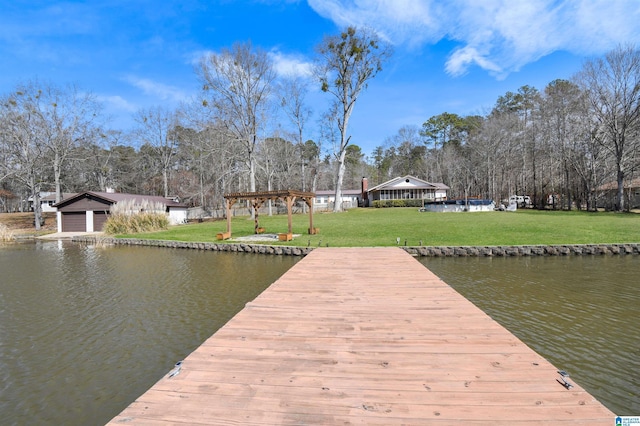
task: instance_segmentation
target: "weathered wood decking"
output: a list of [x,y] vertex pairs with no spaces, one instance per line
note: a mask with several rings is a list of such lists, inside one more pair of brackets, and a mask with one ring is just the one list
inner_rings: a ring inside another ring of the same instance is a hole
[[615,416],[577,384],[569,391],[557,382],[557,369],[430,272],[408,254],[398,248],[316,249],[291,269],[184,360],[180,374],[170,378],[166,376],[112,420],[112,424],[160,425],[165,424],[242,424],[263,425],[286,424],[358,424],[379,425],[402,424],[611,424]]

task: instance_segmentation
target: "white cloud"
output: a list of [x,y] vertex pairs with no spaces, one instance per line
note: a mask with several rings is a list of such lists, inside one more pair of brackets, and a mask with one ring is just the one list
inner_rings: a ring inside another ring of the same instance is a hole
[[355,25],[360,27],[365,26],[370,27],[377,31],[379,35],[388,41],[395,43],[406,43],[414,45],[429,41],[433,41],[443,37],[445,33],[440,24],[440,6],[433,4],[429,1],[401,0],[308,0],[309,5],[320,15],[333,21],[339,26]]
[[640,43],[640,2],[629,0],[445,0],[308,0],[309,5],[320,15],[332,20],[339,26],[351,25],[372,27],[383,37],[396,45],[405,45],[412,48],[444,40],[460,43],[451,53],[445,66],[446,71],[453,75],[462,75],[472,66],[478,66],[499,78],[519,69],[523,66],[555,51],[562,50],[581,55],[600,55],[620,44]]
[[58,2],[54,4],[47,4],[55,2],[42,2],[38,4],[34,2],[29,2],[23,6],[13,6],[6,8],[0,16],[0,40],[32,39],[39,36],[54,36],[59,37],[71,35],[85,35],[94,34],[100,23],[100,16],[93,10],[92,6],[78,2]]
[[118,95],[109,96],[105,95],[100,95],[96,98],[101,102],[106,104],[108,108],[113,109],[120,111],[131,112],[135,112],[139,107],[135,105]]
[[203,58],[207,57],[210,55],[219,53],[211,50],[196,50],[198,51],[189,52],[186,56],[186,62],[191,65],[198,68]]
[[496,64],[483,55],[478,52],[476,48],[470,46],[466,46],[462,48],[454,50],[447,62],[445,68],[448,73],[452,75],[460,75],[464,73],[470,65],[475,64],[495,75],[500,76],[503,74],[503,70]]
[[141,78],[129,75],[129,76],[125,77],[125,81],[137,88],[142,90],[146,95],[153,96],[165,101],[174,101],[178,102],[186,100],[188,96],[185,92],[178,88],[151,80],[146,78]]
[[306,77],[311,76],[312,64],[300,56],[287,55],[277,50],[273,50],[269,52],[269,56],[273,62],[274,68],[278,75],[285,76],[295,76]]
[[[282,76],[303,77],[307,77],[311,76],[312,64],[308,59],[300,55],[296,55],[286,54],[275,48],[267,52],[269,58],[272,62],[274,69],[278,75]],[[212,54],[218,54],[220,53],[209,50],[204,50],[202,51],[197,51],[190,54],[188,61],[194,66],[198,67],[202,58]]]

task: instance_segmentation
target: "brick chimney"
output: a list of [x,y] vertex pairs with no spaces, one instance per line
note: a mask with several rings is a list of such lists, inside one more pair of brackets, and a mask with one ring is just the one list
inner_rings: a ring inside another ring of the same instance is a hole
[[361,183],[361,201],[362,207],[368,207],[368,181],[366,177],[363,177]]

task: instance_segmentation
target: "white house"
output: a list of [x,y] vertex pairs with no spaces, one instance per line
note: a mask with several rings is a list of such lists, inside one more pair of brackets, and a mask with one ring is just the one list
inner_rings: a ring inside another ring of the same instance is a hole
[[[55,212],[56,208],[52,206],[56,203],[56,196],[55,192],[48,192],[44,193],[41,193],[40,203],[42,212]],[[63,200],[71,197],[75,195],[75,193],[62,193],[61,196]]]
[[368,200],[368,205],[373,205],[373,201],[380,200],[409,200],[413,199],[429,201],[435,201],[446,200],[449,187],[442,183],[431,183],[415,177],[407,175],[407,176],[395,178],[369,189],[366,188],[366,179],[363,180],[363,191],[366,195]]
[[[314,210],[332,210],[335,203],[335,190],[321,190],[315,192],[316,196],[314,200]],[[361,205],[362,192],[359,190],[346,189],[348,190],[342,190],[342,200],[341,200],[343,209],[355,208]]]

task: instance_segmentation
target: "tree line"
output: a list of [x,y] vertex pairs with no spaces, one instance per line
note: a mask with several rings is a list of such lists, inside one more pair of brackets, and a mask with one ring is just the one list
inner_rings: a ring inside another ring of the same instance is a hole
[[[159,105],[136,112],[133,131],[111,129],[100,102],[90,93],[73,85],[61,86],[38,80],[23,82],[0,97],[0,211],[25,210],[25,200],[31,197],[37,219],[41,191],[54,191],[59,202],[64,192],[117,190],[123,192],[180,197],[187,204],[213,210],[222,207],[224,193],[281,189],[334,190],[339,198],[342,188],[357,189],[363,176],[373,185],[406,174],[451,186],[450,197],[482,197],[499,201],[513,194],[529,194],[537,207],[545,207],[551,201],[553,208],[594,210],[598,204],[596,187],[614,181],[617,195],[612,209],[626,210],[624,184],[637,176],[640,159],[640,52],[633,46],[618,47],[602,57],[589,60],[571,80],[553,80],[541,91],[527,85],[501,96],[487,115],[462,116],[446,112],[429,118],[420,126],[405,126],[381,142],[368,157],[350,139],[348,123],[357,100],[391,55],[391,49],[368,29],[349,28],[339,34],[326,37],[316,48],[318,56],[309,77],[278,75],[268,54],[247,41],[202,57],[194,73],[203,88],[192,100],[172,109]],[[306,98],[314,84],[331,99],[327,111],[311,111]]]
[[[397,176],[412,175],[433,182],[443,182],[451,187],[450,196],[454,198],[485,198],[500,202],[511,195],[529,195],[537,208],[595,210],[599,207],[621,211],[636,207],[628,204],[633,198],[628,184],[638,177],[640,166],[640,51],[633,46],[619,46],[602,57],[591,59],[569,80],[557,79],[547,84],[542,91],[527,85],[499,96],[493,108],[485,115],[462,116],[446,112],[429,118],[420,126],[405,126],[375,149],[367,164],[368,174],[378,183]],[[611,200],[599,198],[604,186],[616,194]]]

